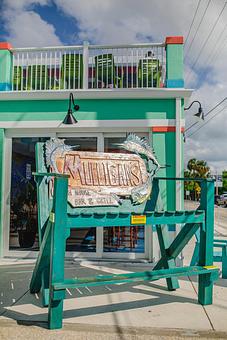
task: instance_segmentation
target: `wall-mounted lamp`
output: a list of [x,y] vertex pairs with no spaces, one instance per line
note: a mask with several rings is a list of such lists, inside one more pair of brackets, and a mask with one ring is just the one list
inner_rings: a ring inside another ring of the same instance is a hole
[[75,105],[74,100],[73,94],[71,93],[70,92],[69,99],[69,105],[67,114],[64,119],[62,123],[68,125],[72,125],[77,123],[78,122],[74,116],[73,114],[72,105],[73,103],[73,107],[75,111],[78,111],[79,109],[79,105]]
[[193,115],[195,116],[203,120],[204,120],[204,114],[201,103],[198,101],[196,100],[192,102],[188,107],[184,108],[184,110],[189,110],[192,106],[194,103],[198,103],[199,105],[198,112]]

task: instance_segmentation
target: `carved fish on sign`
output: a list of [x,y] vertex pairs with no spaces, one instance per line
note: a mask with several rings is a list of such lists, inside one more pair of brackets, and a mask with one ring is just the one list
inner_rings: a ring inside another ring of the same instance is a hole
[[80,146],[69,146],[64,143],[65,139],[58,139],[52,138],[46,142],[45,145],[45,155],[46,165],[51,167],[57,174],[58,170],[56,166],[56,158],[62,156],[63,154],[72,150],[79,147]]
[[152,160],[155,165],[157,166],[157,170],[162,167],[161,166],[156,159],[155,154],[153,148],[150,146],[145,138],[141,138],[136,135],[132,133],[130,134],[129,134],[127,138],[123,143],[115,144],[116,145],[121,148],[123,148],[128,151],[134,153],[135,153],[141,156],[145,156],[148,160]]

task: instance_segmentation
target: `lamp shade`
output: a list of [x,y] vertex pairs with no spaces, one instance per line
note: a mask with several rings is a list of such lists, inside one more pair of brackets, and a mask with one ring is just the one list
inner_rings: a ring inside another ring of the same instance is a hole
[[72,125],[77,123],[78,121],[76,119],[73,115],[73,113],[71,109],[69,109],[66,116],[65,117],[62,123],[66,125]]
[[202,107],[200,106],[197,113],[193,115],[195,116],[203,120],[204,120],[204,113]]

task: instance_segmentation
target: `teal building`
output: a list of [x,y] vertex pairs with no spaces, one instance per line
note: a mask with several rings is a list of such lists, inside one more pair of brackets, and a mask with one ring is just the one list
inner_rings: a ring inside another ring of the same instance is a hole
[[[14,48],[8,43],[0,42],[0,257],[36,257],[38,248],[36,189],[32,174],[35,169],[35,144],[39,141],[44,141],[50,138],[64,138],[66,143],[80,146],[81,151],[119,152],[114,145],[124,140],[129,132],[133,132],[138,135],[147,138],[154,148],[159,163],[169,165],[164,169],[160,169],[159,176],[172,177],[183,177],[183,135],[185,123],[184,116],[184,101],[190,97],[192,90],[184,88],[183,69],[183,37],[167,37],[164,43],[132,45],[95,46],[85,43],[81,46],[67,46],[36,48]],[[136,226],[130,229],[118,227],[108,228],[89,228],[72,232],[67,242],[67,253],[68,257],[105,258],[146,259],[151,261],[156,260],[159,256],[155,229]],[[162,187],[162,202],[169,210],[182,209],[182,188],[169,180],[168,186],[164,181]],[[75,102],[81,108],[74,114],[78,122],[74,125],[66,125],[62,123],[67,112],[70,92],[74,94]],[[169,231],[174,235],[177,231],[169,227]]]

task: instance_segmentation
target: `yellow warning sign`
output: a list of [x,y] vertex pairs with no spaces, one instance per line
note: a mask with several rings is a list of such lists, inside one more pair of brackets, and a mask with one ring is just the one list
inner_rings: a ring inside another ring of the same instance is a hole
[[208,269],[218,269],[218,267],[216,266],[211,265],[209,266],[203,266],[203,268]]
[[55,214],[52,212],[50,212],[49,219],[50,222],[54,223],[55,221]]
[[146,215],[132,215],[131,218],[131,224],[135,224],[133,225],[140,224],[146,224]]

